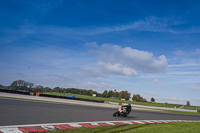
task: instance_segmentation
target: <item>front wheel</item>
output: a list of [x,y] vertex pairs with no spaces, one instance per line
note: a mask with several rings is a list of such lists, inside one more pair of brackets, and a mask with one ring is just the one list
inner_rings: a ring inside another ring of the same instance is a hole
[[115,114],[114,112],[113,117],[116,117],[116,113]]
[[124,113],[123,116],[124,117],[128,116]]

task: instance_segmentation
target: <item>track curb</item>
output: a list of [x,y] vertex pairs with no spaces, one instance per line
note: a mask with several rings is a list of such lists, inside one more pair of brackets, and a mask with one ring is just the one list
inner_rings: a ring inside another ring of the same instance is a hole
[[64,123],[57,123],[43,124],[39,124],[23,125],[5,126],[0,126],[0,133],[22,133],[24,132],[29,133],[38,132],[55,131],[61,129],[65,129],[63,130],[70,129],[79,128],[90,127],[107,126],[115,125],[132,124],[139,124],[156,123],[162,123],[179,122],[200,122],[200,121],[188,120],[136,120],[132,120],[128,121],[105,121],[87,122],[82,122]]

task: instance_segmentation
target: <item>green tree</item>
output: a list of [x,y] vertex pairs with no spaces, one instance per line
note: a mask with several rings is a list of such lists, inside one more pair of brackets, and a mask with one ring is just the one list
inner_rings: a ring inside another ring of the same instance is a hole
[[122,99],[129,100],[130,99],[130,95],[132,94],[128,93],[128,91],[120,91],[119,94],[119,98]]
[[51,92],[53,90],[51,88],[47,87],[46,87],[42,90],[45,92]]
[[113,89],[115,90],[111,92],[113,93],[112,96],[115,97],[119,98],[119,91],[118,93],[116,89]]
[[53,92],[58,92],[63,93],[63,89],[59,87],[54,87],[53,90]]
[[142,102],[147,102],[147,100],[142,97],[138,94],[134,94],[132,98],[133,101]]
[[87,90],[85,88],[83,91],[83,95],[87,95]]
[[31,91],[32,87],[33,89],[34,83],[29,82],[28,89],[29,87]]
[[108,95],[108,97],[113,97],[113,91],[111,90],[109,90]]
[[155,100],[152,96],[151,101],[151,102],[155,102]]
[[104,91],[102,96],[106,98],[110,97],[109,96],[109,95],[107,90]]
[[12,83],[9,87],[9,89],[14,90],[22,90],[31,91],[33,86],[34,86],[34,83],[29,82],[22,80],[17,80],[13,82]]
[[188,100],[186,103],[186,106],[190,106],[190,102]]
[[87,95],[92,96],[93,94],[93,90],[91,88],[89,91],[88,89]]
[[17,81],[16,81],[12,82],[12,83],[9,87],[9,89],[13,90],[17,90],[18,88],[18,86]]
[[43,92],[44,87],[41,85],[37,85],[34,90],[34,92]]

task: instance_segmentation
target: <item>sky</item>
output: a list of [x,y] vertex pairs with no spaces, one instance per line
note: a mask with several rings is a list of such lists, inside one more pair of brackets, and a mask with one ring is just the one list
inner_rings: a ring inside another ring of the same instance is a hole
[[7,86],[16,80],[24,80],[32,82],[36,85],[41,85],[45,87],[54,87],[92,89],[100,93],[106,90],[111,90],[115,89],[118,91],[126,90],[132,94],[139,94],[149,101],[153,96],[157,102],[163,102],[185,104],[189,100],[191,105],[196,105],[200,106],[200,16],[200,0],[175,0],[171,1],[167,0],[85,0],[8,0],[0,0],[0,84]]

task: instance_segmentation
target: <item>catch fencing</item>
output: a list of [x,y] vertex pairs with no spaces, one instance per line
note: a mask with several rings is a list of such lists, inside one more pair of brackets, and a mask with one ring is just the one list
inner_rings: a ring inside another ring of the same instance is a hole
[[[191,112],[198,112],[198,110],[185,109],[175,108],[160,107],[154,106],[148,106],[133,104],[131,104],[132,107],[135,108],[133,107],[141,108],[154,109],[165,110],[178,111]],[[119,103],[113,102],[108,102],[111,104],[119,105]],[[127,105],[125,102],[124,105]]]
[[147,106],[141,105],[131,104],[132,108],[133,107],[145,108],[154,109],[166,110],[179,111],[192,112],[197,112],[197,110],[183,109],[177,108],[173,108],[161,107],[151,106]]

